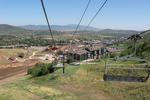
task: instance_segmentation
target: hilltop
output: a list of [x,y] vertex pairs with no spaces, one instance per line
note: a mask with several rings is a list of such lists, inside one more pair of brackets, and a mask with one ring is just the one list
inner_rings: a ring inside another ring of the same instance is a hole
[[139,31],[131,30],[124,30],[110,29],[102,29],[104,30],[100,30],[99,33],[105,35],[119,34],[126,35],[124,34],[129,34],[129,35],[133,34],[137,34],[138,32]]

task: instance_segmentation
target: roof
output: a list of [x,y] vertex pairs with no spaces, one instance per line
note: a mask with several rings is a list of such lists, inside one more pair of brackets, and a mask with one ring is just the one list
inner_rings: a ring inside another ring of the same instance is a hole
[[90,51],[95,51],[101,49],[103,46],[104,45],[100,43],[100,44],[89,45],[85,48],[88,49]]
[[68,53],[76,54],[80,55],[88,53],[89,52],[83,49],[71,49],[73,50],[69,50]]
[[112,48],[108,47],[105,49],[109,52],[116,52],[121,51],[117,48]]
[[90,51],[100,50],[103,46],[102,44],[96,44],[92,45],[74,45],[64,51],[66,51],[68,53],[76,54],[81,55],[89,52]]

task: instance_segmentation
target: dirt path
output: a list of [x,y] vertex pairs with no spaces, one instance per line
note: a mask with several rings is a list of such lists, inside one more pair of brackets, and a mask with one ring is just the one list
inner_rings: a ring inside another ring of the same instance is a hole
[[19,73],[13,76],[0,80],[0,85],[7,84],[8,83],[15,82],[16,79],[17,81],[17,79],[22,77],[26,75],[28,73],[24,72],[23,73]]
[[29,55],[29,59],[31,59],[35,56],[38,51],[34,51],[30,57]]
[[32,55],[31,55],[27,58],[26,59],[18,60],[18,62],[13,63],[6,65],[2,66],[4,65],[1,65],[0,72],[0,84],[3,84],[11,82],[19,78],[20,77],[21,77],[27,74],[28,67],[29,69],[30,67],[28,66],[32,66],[36,64],[37,63],[38,63],[42,61],[32,58],[40,51],[36,51],[32,52]]
[[0,80],[4,80],[2,79],[8,78],[15,75],[26,72],[27,71],[27,67],[17,67],[15,68],[8,68],[0,70]]
[[27,64],[23,66],[14,67],[10,67],[2,69],[0,69],[0,84],[2,84],[10,82],[15,80],[22,76],[26,75],[27,73],[28,68],[29,68],[39,62],[40,61],[35,61],[37,60],[33,61],[29,61],[25,62]]
[[16,68],[8,68],[0,70],[0,84],[3,84],[11,82],[17,79],[22,76],[26,75],[27,69],[27,67],[18,67]]

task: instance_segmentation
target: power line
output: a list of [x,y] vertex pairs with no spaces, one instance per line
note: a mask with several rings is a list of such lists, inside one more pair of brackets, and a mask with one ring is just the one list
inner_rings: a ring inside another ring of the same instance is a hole
[[106,4],[108,0],[105,0],[105,1],[102,5],[98,10],[94,16],[92,18],[86,27],[87,28],[88,28],[97,16],[99,13],[103,8]]
[[134,36],[138,35],[142,35],[150,31],[150,29],[140,32],[138,33],[140,34],[127,35],[129,36],[126,38],[122,37],[119,39],[123,38],[125,39],[122,39],[121,43],[123,41],[129,40],[127,39],[131,39],[129,38],[132,37],[134,35]]
[[74,36],[76,32],[77,32],[80,25],[84,17],[86,12],[87,12],[87,8],[88,9],[91,2],[91,0],[89,0],[84,11],[78,24],[74,32],[73,31],[73,36]]
[[43,11],[45,15],[46,20],[48,25],[49,31],[51,35],[52,40],[55,47],[55,43],[53,35],[49,21],[46,11],[45,6],[43,0],[41,0],[41,6],[42,4]]

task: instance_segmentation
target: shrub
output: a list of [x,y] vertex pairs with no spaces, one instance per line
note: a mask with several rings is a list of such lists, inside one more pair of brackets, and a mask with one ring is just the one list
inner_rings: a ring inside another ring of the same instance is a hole
[[37,64],[34,66],[32,67],[34,68],[28,69],[28,74],[30,74],[34,77],[45,75],[49,73],[52,73],[54,70],[52,66],[52,64]]
[[25,54],[24,53],[20,53],[19,52],[18,57],[23,58],[25,57]]
[[110,53],[110,58],[114,58],[118,56],[117,53],[112,53],[111,55]]

